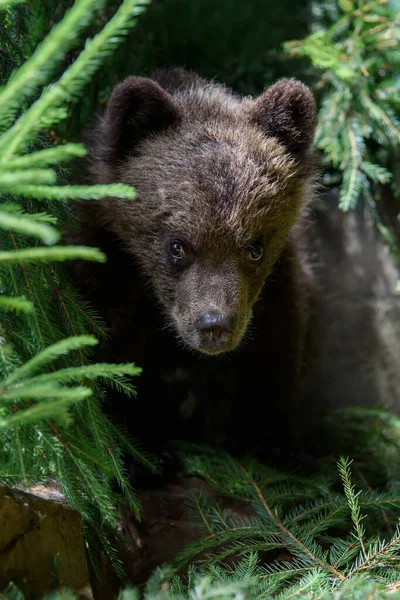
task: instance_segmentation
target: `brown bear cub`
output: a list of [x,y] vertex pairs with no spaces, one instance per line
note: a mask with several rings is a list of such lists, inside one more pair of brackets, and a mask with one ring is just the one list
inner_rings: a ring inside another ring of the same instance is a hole
[[72,242],[99,247],[109,256],[106,265],[76,263],[74,275],[84,295],[103,316],[112,333],[99,358],[111,361],[134,361],[143,368],[136,399],[112,398],[110,411],[151,449],[163,449],[166,439],[202,440],[241,453],[257,453],[267,459],[274,453],[286,453],[296,448],[304,374],[304,351],[307,332],[308,274],[301,254],[298,225],[312,196],[315,183],[312,146],[316,117],[315,102],[309,88],[294,79],[282,79],[254,99],[238,97],[224,87],[184,71],[156,72],[152,78],[129,77],[115,88],[106,111],[89,143],[90,161],[87,180],[91,183],[123,182],[135,186],[137,199],[129,201],[112,198],[82,203],[75,209],[80,227],[71,234]]

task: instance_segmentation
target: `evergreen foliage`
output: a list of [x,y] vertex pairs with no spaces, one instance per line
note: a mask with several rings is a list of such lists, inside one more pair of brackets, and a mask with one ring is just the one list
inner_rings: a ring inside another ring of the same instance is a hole
[[[171,565],[158,569],[148,581],[145,589],[129,588],[119,593],[118,600],[256,600],[260,598],[286,600],[294,597],[305,600],[372,600],[400,598],[400,531],[398,521],[400,508],[399,483],[391,480],[386,490],[378,492],[366,488],[363,474],[364,488],[357,491],[352,482],[351,461],[342,457],[338,464],[339,480],[326,475],[310,479],[286,475],[265,467],[250,458],[238,462],[225,453],[207,452],[202,448],[186,448],[183,455],[188,473],[203,476],[217,493],[249,507],[248,516],[239,518],[222,509],[218,503],[197,492],[192,497],[193,517],[204,530],[206,536],[180,553]],[[9,586],[2,594],[8,600],[23,600],[17,587]],[[74,596],[65,591],[51,596],[56,600],[73,600]],[[399,446],[397,437],[390,441],[382,435],[381,450],[394,444]],[[382,536],[382,519],[386,525],[387,538]],[[184,576],[176,574],[189,565]],[[196,567],[192,562],[200,556]]]
[[307,57],[315,68],[318,81],[315,87],[320,99],[321,107],[316,137],[317,146],[324,152],[326,163],[341,173],[340,207],[345,210],[354,207],[361,194],[370,205],[374,207],[371,184],[376,183],[384,184],[390,181],[394,167],[393,154],[397,157],[400,138],[400,119],[399,115],[400,81],[398,75],[400,64],[400,26],[399,13],[388,0],[341,0],[315,4],[316,21],[313,32],[303,40],[288,42],[283,46],[292,57]]
[[[236,460],[226,454],[193,447],[181,452],[188,474],[202,476],[219,495],[248,506],[248,510],[239,517],[234,516],[235,510],[225,511],[219,503],[198,492],[194,494],[191,501],[193,517],[204,532],[204,537],[183,550],[171,564],[178,572],[197,561],[200,573],[225,584],[237,581],[250,586],[250,596],[270,598],[340,598],[389,597],[400,588],[400,533],[399,526],[400,504],[398,462],[400,448],[398,434],[399,420],[382,411],[375,411],[375,428],[378,420],[381,424],[381,434],[375,436],[375,450],[367,458],[364,447],[362,458],[352,465],[357,481],[357,489],[354,484],[349,460],[341,458],[338,465],[339,479],[332,463],[326,464],[322,475],[309,478],[281,473],[250,459]],[[369,471],[362,469],[373,457],[378,459]],[[364,435],[368,429],[368,421],[363,419]],[[365,472],[374,482],[374,488],[367,481]],[[381,471],[383,463],[387,467],[386,478]],[[354,420],[349,427],[354,439]],[[376,478],[380,478],[380,486],[376,486]],[[237,565],[238,557],[243,561]]]
[[[97,249],[62,245],[61,232],[67,213],[65,200],[110,197],[134,198],[134,189],[122,184],[103,186],[81,186],[63,185],[62,177],[55,168],[62,162],[85,154],[85,148],[77,143],[50,147],[48,136],[42,134],[67,115],[70,104],[78,100],[83,87],[132,26],[145,3],[137,0],[124,0],[112,18],[94,38],[88,41],[76,60],[55,80],[50,77],[103,2],[99,0],[78,0],[37,47],[30,58],[17,67],[0,91],[0,330],[0,429],[2,440],[0,451],[0,481],[7,485],[43,481],[55,475],[71,505],[81,513],[90,534],[97,532],[112,555],[112,548],[105,533],[114,530],[118,514],[118,502],[124,501],[139,518],[140,505],[124,472],[122,437],[101,411],[102,391],[98,383],[110,385],[123,390],[129,401],[133,401],[133,389],[128,377],[138,375],[141,370],[134,365],[90,364],[90,351],[107,333],[102,322],[77,294],[58,262],[74,259],[104,261],[106,257]],[[8,6],[1,31],[1,46],[7,50],[13,46],[15,8]],[[152,468],[148,458],[133,442],[123,441],[140,461]],[[117,480],[124,499],[112,492],[111,479]]]
[[[78,0],[61,20],[71,1],[31,0],[27,7],[10,0],[0,0],[5,19],[0,20],[0,77],[13,73],[0,91],[0,364],[1,371],[0,394],[0,481],[7,485],[43,481],[55,475],[72,506],[84,516],[89,541],[96,532],[112,557],[114,551],[107,533],[115,528],[118,502],[125,502],[140,519],[140,505],[126,477],[122,461],[123,449],[152,469],[148,455],[107,420],[101,409],[104,385],[116,386],[133,402],[133,389],[128,376],[139,375],[140,369],[134,365],[92,364],[90,351],[107,333],[103,323],[73,288],[61,263],[72,258],[101,261],[106,259],[98,249],[62,246],[60,232],[68,214],[66,200],[112,197],[134,198],[133,190],[121,184],[110,186],[73,186],[63,184],[64,162],[86,155],[83,145],[63,142],[66,136],[70,141],[116,80],[129,73],[145,73],[161,66],[184,65],[220,79],[246,93],[255,93],[277,76],[293,74],[276,49],[282,36],[274,30],[270,49],[261,55],[257,49],[266,41],[258,35],[244,42],[239,33],[244,16],[256,11],[264,33],[270,7],[266,2],[243,3],[230,33],[224,15],[233,13],[234,0],[223,0],[218,17],[210,0],[167,0],[155,3],[139,24],[138,43],[126,61],[116,49],[146,4],[145,0]],[[356,461],[340,460],[338,473],[335,460],[327,459],[321,466],[322,475],[305,478],[275,471],[247,458],[239,462],[225,454],[187,446],[181,454],[187,474],[202,476],[219,495],[248,506],[248,517],[235,518],[204,495],[192,495],[192,516],[204,529],[204,537],[181,552],[169,567],[156,572],[141,595],[135,588],[122,591],[119,600],[255,600],[259,598],[358,599],[400,598],[400,469],[400,420],[382,410],[354,410],[331,417],[345,449]],[[399,139],[399,25],[396,14],[385,0],[334,0],[315,6],[316,28],[305,40],[286,44],[289,55],[312,61],[321,108],[317,142],[331,167],[330,180],[339,172],[342,178],[341,207],[351,209],[361,192],[375,211],[372,184],[389,182]],[[226,24],[224,52],[204,42],[211,30],[219,44],[221,19]],[[106,57],[115,66],[97,78],[86,99],[87,85]],[[11,584],[1,595],[10,600],[23,600],[17,588]],[[93,36],[81,51],[79,39],[86,30]],[[117,479],[123,498],[112,492],[110,480]],[[60,591],[51,598],[72,600],[74,594]],[[197,34],[185,40],[189,22]],[[302,2],[300,27],[308,11]],[[68,137],[73,103],[73,133]]]

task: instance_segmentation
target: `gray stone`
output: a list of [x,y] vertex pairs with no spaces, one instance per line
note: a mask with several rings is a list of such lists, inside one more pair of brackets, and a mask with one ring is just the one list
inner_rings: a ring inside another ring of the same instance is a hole
[[309,394],[320,406],[385,405],[400,414],[400,296],[395,290],[400,276],[389,250],[375,226],[368,210],[363,203],[350,213],[344,213],[338,207],[338,195],[335,190],[322,196],[323,208],[310,217],[310,226],[307,232],[311,264],[318,286],[312,326],[312,351],[309,359],[311,368]]

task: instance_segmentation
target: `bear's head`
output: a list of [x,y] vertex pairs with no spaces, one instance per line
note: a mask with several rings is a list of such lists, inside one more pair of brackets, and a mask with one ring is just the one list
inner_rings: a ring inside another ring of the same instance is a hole
[[316,114],[313,96],[306,86],[294,79],[282,79],[255,99],[239,99],[215,84],[206,84],[169,94],[153,80],[131,76],[116,87],[99,130],[92,170],[102,174],[97,179],[103,183],[120,182],[131,184],[136,188],[136,199],[130,202],[111,198],[100,203],[101,219],[119,240],[127,253],[132,254],[151,285],[169,326],[188,347],[212,355],[236,349],[243,338],[252,315],[253,306],[311,195],[314,179],[311,156]]

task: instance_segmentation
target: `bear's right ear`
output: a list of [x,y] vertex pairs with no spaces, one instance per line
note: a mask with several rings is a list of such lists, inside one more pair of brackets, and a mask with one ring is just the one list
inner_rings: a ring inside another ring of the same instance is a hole
[[129,77],[117,85],[112,94],[102,125],[102,138],[108,160],[116,161],[122,158],[141,141],[151,134],[165,130],[180,123],[182,118],[179,108],[169,94],[155,82],[147,78],[137,77]]

